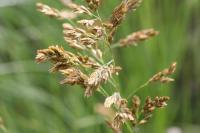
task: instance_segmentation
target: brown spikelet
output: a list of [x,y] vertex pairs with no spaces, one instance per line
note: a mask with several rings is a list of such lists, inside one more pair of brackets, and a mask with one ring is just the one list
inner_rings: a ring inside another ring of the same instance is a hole
[[84,20],[80,20],[76,22],[79,23],[87,27],[89,27],[94,25],[96,20],[94,19],[91,20],[83,19]]
[[168,83],[174,81],[174,79],[167,77],[170,75],[174,73],[176,69],[176,62],[175,62],[171,64],[169,68],[165,69],[160,72],[159,72],[156,74],[151,78],[149,80],[150,83],[153,82],[161,81],[159,82],[164,83]]
[[98,89],[99,85],[104,83],[110,78],[112,74],[115,74],[121,70],[121,68],[119,67],[107,66],[104,66],[100,67],[93,72],[89,77],[85,84],[86,84],[87,87],[85,91],[85,96],[88,97],[92,95],[94,91]]
[[89,9],[82,5],[78,5],[74,3],[69,3],[67,6],[72,9],[75,13],[80,14],[86,14],[90,16],[92,16],[92,14]]
[[114,28],[121,24],[121,23],[125,16],[128,11],[136,9],[140,4],[141,2],[141,0],[124,0],[126,1],[122,1],[120,5],[117,6],[114,10],[111,17],[110,22],[111,23],[113,27],[111,28]]
[[157,97],[159,96],[155,97],[154,102],[155,102],[155,106],[158,108],[162,108],[168,105],[167,104],[166,102],[171,99],[170,98],[170,97],[165,96],[161,97]]
[[122,107],[126,107],[127,100],[122,98],[121,97],[119,92],[115,92],[112,96],[107,97],[105,100],[104,105],[106,108],[110,108],[113,104],[117,106],[115,107],[121,108]]
[[53,17],[55,17],[59,19],[73,19],[77,17],[78,16],[74,13],[68,10],[64,10],[60,11],[57,9],[49,6],[42,3],[38,3],[36,4],[37,8],[38,11],[43,13],[48,16]]
[[146,98],[145,104],[143,108],[145,116],[146,115],[149,113],[151,113],[157,108],[162,108],[168,105],[167,104],[166,102],[170,99],[170,98],[166,96],[160,97],[156,96],[153,100],[149,97]]
[[153,112],[155,110],[155,106],[154,101],[150,98],[152,97],[147,97],[145,103],[144,108],[143,106],[144,113],[147,113],[145,114]]
[[135,119],[131,111],[127,108],[123,108],[121,111],[121,112],[116,113],[116,115],[113,120],[111,124],[112,126],[111,127],[117,131],[121,131],[121,128],[124,122],[125,123],[127,121],[134,121]]
[[73,68],[69,68],[64,70],[60,70],[60,71],[62,74],[63,75],[67,77],[59,83],[63,84],[68,84],[72,85],[77,84],[83,86],[85,89],[85,85],[84,84],[87,79],[87,75],[83,74],[79,69],[72,67]]
[[70,65],[74,65],[78,63],[79,63],[79,61],[77,57],[73,53],[66,51],[61,47],[60,48],[57,44],[56,46],[51,46],[47,49],[38,50],[37,53],[37,55],[35,59],[37,63],[41,63],[49,60],[53,62],[54,63],[61,62],[65,62],[69,64]]
[[126,6],[127,4],[128,11],[135,10],[136,10],[137,7],[140,6],[140,5],[142,1],[143,0],[127,0]]
[[60,70],[64,70],[70,67],[72,65],[67,64],[69,63],[63,62],[58,62],[54,64],[53,65],[49,71],[50,72],[52,73],[57,72]]
[[53,17],[58,17],[59,15],[59,10],[56,9],[42,3],[37,3],[36,6],[37,6],[37,10],[45,14],[46,15]]
[[85,0],[88,4],[89,8],[95,11],[96,11],[99,6],[101,2],[101,0]]
[[133,114],[135,114],[136,116],[136,114],[139,109],[141,102],[139,97],[137,96],[133,96],[132,101],[132,110]]
[[115,126],[112,122],[108,121],[105,122],[107,123],[108,127],[112,129],[113,133],[122,133],[120,128],[121,126],[120,125],[121,123],[116,124],[120,126]]
[[[108,41],[111,43],[113,39],[113,37],[117,28],[122,22],[124,18],[129,11],[134,10],[140,5],[141,1],[142,0],[125,0],[123,1],[116,7],[112,13],[110,20],[111,21],[107,24],[106,25],[104,24],[109,30],[110,28],[110,32],[108,37]],[[109,24],[109,28],[108,26]]]
[[120,23],[121,25],[122,20],[124,19],[125,13],[126,13],[128,9],[127,9],[125,1],[124,3],[123,1],[120,5],[115,8],[113,12],[111,17],[110,22],[112,24],[112,28],[117,27]]
[[[96,33],[92,34],[93,33],[90,33],[84,29],[78,28],[76,28],[71,25],[67,23],[64,23],[63,25],[64,31],[63,29],[64,37],[65,41],[73,48],[81,50],[87,50],[85,49],[92,50],[90,51],[95,53],[93,54],[97,57],[101,58],[101,52],[97,45],[97,40],[94,34],[98,35],[103,34],[98,31],[97,29]],[[88,26],[93,23],[93,21],[87,20],[82,20],[78,22],[85,25],[89,25]],[[93,28],[95,28],[94,26]]]
[[92,68],[96,69],[100,67],[100,64],[95,61],[92,57],[84,56],[78,56],[78,58],[82,65],[87,68]]
[[150,38],[159,34],[159,32],[153,29],[145,29],[147,30],[138,31],[133,33],[129,35],[125,38],[120,40],[119,42],[122,47],[127,46],[129,46],[133,44],[133,45],[137,46],[137,44],[138,42],[146,40]]
[[62,4],[66,6],[66,7],[70,7],[69,6],[72,2],[73,4],[72,0],[60,0]]

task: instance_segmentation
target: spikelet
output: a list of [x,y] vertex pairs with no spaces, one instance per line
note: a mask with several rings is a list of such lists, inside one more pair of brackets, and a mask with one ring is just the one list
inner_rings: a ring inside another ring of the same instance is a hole
[[101,0],[85,0],[88,4],[89,8],[95,11],[96,11],[99,6],[101,2]]
[[132,101],[132,109],[131,109],[134,114],[136,114],[139,109],[141,102],[139,97],[137,96],[133,96]]
[[106,108],[110,108],[113,104],[117,107],[119,108],[126,107],[127,101],[126,99],[121,98],[120,93],[119,92],[115,92],[112,96],[107,97],[105,100],[104,105]]
[[73,19],[77,17],[78,16],[74,13],[68,10],[64,10],[60,11],[57,9],[49,6],[42,3],[38,3],[36,4],[37,8],[38,11],[43,13],[48,16],[53,17],[55,17],[61,19]]
[[92,26],[94,27],[90,27],[90,32],[98,38],[101,39],[100,37],[102,37],[105,33],[104,32],[104,28],[101,26]]
[[160,97],[156,96],[153,100],[149,97],[146,98],[145,104],[143,108],[145,114],[147,114],[152,112],[156,109],[154,108],[162,108],[168,105],[167,104],[166,102],[170,99],[170,98],[166,96]]
[[106,108],[110,108],[112,104],[117,104],[121,99],[120,93],[116,92],[111,96],[106,98],[104,104],[104,105]]
[[37,6],[37,10],[45,14],[46,15],[53,17],[58,17],[59,15],[59,10],[56,9],[42,3],[37,3],[36,6]]
[[162,108],[168,105],[167,104],[166,102],[171,98],[166,96],[161,97],[157,97],[159,96],[155,97],[154,102],[155,102],[155,106],[158,108]]
[[113,12],[111,17],[110,22],[112,24],[112,28],[114,28],[121,24],[121,23],[125,16],[128,11],[134,10],[140,5],[141,1],[142,0],[124,0],[126,1],[122,1],[121,4],[116,7]]
[[89,20],[85,19],[77,21],[77,23],[81,24],[87,27],[93,26],[94,25],[96,20],[94,19]]
[[100,64],[93,59],[92,57],[84,56],[77,56],[79,61],[80,61],[82,66],[86,68],[92,68],[96,69],[100,67]]
[[104,66],[100,67],[93,72],[89,77],[86,83],[87,87],[85,91],[85,96],[88,97],[92,95],[95,90],[97,90],[100,85],[101,84],[105,83],[112,75],[113,74],[115,74],[121,70],[121,68],[119,67],[107,66]]
[[133,33],[129,35],[125,38],[120,40],[119,42],[122,47],[132,45],[132,44],[136,46],[137,46],[137,44],[138,42],[146,40],[150,38],[159,34],[159,32],[153,29],[145,29],[147,30],[138,31]]
[[162,83],[168,83],[173,81],[175,80],[166,76],[168,76],[174,73],[176,69],[176,62],[175,62],[171,64],[169,68],[165,69],[160,72],[159,72],[156,74],[151,78],[149,80],[150,84],[152,82],[157,82],[158,81]]
[[60,48],[57,44],[56,46],[51,46],[46,49],[38,50],[37,53],[36,58],[35,58],[37,63],[41,63],[49,60],[56,63],[59,62],[65,62],[69,64],[70,65],[74,65],[78,63],[79,63],[79,61],[77,57],[73,53],[66,51],[61,47]]
[[64,70],[60,70],[60,71],[66,78],[59,83],[62,84],[68,84],[72,85],[77,84],[83,86],[85,89],[85,85],[84,84],[87,79],[87,75],[83,74],[79,69],[72,67],[73,68],[69,68]]
[[116,115],[113,120],[111,124],[114,130],[115,129],[116,131],[120,131],[123,124],[124,123],[127,121],[134,121],[135,119],[132,113],[128,108],[124,108],[123,111],[116,113]]
[[83,29],[77,28],[75,28],[71,25],[67,23],[64,23],[63,25],[64,31],[63,29],[64,37],[65,41],[69,43],[69,47],[70,45],[71,47],[83,50],[87,48],[94,47],[92,46],[96,45],[97,42],[94,38],[93,40],[93,36],[92,36]]
[[128,11],[135,10],[136,10],[137,7],[140,6],[140,5],[142,1],[143,0],[127,0],[126,6],[127,4]]
[[62,4],[66,6],[66,7],[70,7],[69,6],[72,2],[73,4],[72,0],[60,0]]
[[84,6],[82,5],[78,5],[74,3],[68,3],[70,4],[66,5],[74,11],[74,13],[81,14],[86,14],[90,16],[92,16],[92,14],[90,10]]

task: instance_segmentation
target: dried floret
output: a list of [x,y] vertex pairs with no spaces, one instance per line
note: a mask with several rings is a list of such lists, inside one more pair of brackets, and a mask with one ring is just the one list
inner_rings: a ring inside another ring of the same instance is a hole
[[53,17],[55,17],[61,19],[73,19],[77,17],[77,13],[76,15],[74,12],[67,10],[61,10],[61,11],[55,8],[54,8],[42,3],[37,3],[36,6],[37,6],[37,10],[43,13],[48,16]]
[[69,68],[64,70],[60,70],[60,71],[66,78],[59,83],[64,84],[68,84],[72,85],[77,84],[82,86],[85,87],[85,84],[84,84],[88,77],[78,69],[73,67],[71,68]]
[[151,78],[150,78],[149,82],[155,82],[160,81],[162,83],[168,83],[174,81],[174,79],[167,77],[170,75],[174,73],[176,69],[176,62],[175,62],[171,64],[169,68],[165,69],[160,72],[159,72],[156,74]]
[[89,8],[95,11],[96,11],[99,6],[101,2],[101,0],[85,0],[88,4]]
[[106,98],[104,104],[105,107],[110,108],[113,104],[117,106],[115,107],[121,108],[122,107],[126,107],[127,100],[122,98],[121,97],[119,92],[115,92],[113,95]]
[[121,4],[116,7],[113,12],[111,18],[110,23],[112,24],[112,28],[114,28],[118,26],[120,23],[121,25],[121,23],[125,16],[128,11],[133,10],[137,8],[141,2],[141,0],[124,0],[126,1],[122,1]]
[[137,46],[137,44],[138,42],[146,40],[150,38],[159,34],[159,32],[153,29],[145,29],[147,30],[138,31],[133,33],[129,35],[125,38],[120,40],[120,42],[118,42],[122,45],[120,46],[128,46],[132,44],[136,46]]
[[112,75],[113,74],[115,74],[121,70],[121,68],[119,67],[107,66],[104,66],[100,67],[93,72],[89,77],[86,83],[87,87],[85,92],[85,96],[88,97],[92,95],[95,90],[97,90],[100,85],[101,84],[105,83]]

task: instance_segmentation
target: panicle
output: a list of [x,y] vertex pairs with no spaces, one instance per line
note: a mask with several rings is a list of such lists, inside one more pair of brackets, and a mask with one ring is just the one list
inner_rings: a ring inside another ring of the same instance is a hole
[[[65,41],[73,48],[81,50],[87,50],[91,51],[92,54],[97,58],[102,58],[102,52],[98,47],[98,37],[101,33],[102,36],[102,33],[98,30],[102,30],[100,29],[95,30],[95,28],[94,26],[91,32],[86,31],[85,29],[77,28],[76,28],[71,25],[67,23],[64,23],[63,25],[64,31],[63,29],[64,37]],[[79,23],[87,25],[90,23],[91,24],[93,20],[81,20],[83,21],[78,21]]]
[[97,62],[91,57],[85,56],[78,56],[78,60],[82,63],[81,65],[86,68],[92,68],[96,69],[100,67],[101,65]]
[[140,5],[142,1],[143,0],[127,0],[126,6],[127,4],[128,11],[135,10],[136,10],[137,7],[140,6]]
[[[65,51],[64,48],[57,45],[48,47],[47,49],[38,50],[35,59],[37,63],[41,63],[49,61],[53,64],[49,72],[60,72],[63,76],[63,80],[61,80],[59,84],[78,85],[84,88],[84,92],[85,97],[89,97],[104,84],[108,81],[113,83],[112,85],[116,88],[115,84],[112,81],[113,75],[118,73],[121,69],[121,67],[115,66],[112,59],[109,63],[104,63],[104,56],[107,61],[106,54],[102,54],[107,52],[103,43],[112,42],[114,34],[128,12],[136,9],[140,4],[142,0],[123,0],[114,10],[110,18],[107,22],[103,22],[98,13],[97,9],[103,0],[85,0],[89,6],[87,7],[73,3],[72,0],[61,0],[61,2],[72,10],[60,10],[41,3],[37,3],[37,10],[48,16],[63,19],[73,19],[82,14],[88,16],[72,22],[72,24],[66,23],[63,24],[63,28],[64,40],[68,43],[70,47],[75,48],[74,52]],[[99,105],[95,107],[96,112],[102,115],[107,119],[107,123],[114,133],[121,133],[122,125],[126,122],[130,122],[133,127],[144,124],[150,119],[154,110],[159,108],[163,108],[167,106],[167,103],[170,98],[166,96],[161,97],[157,96],[155,98],[147,97],[143,106],[141,103],[140,98],[136,95],[132,97],[132,103],[128,105],[128,99],[122,98],[119,92],[115,92],[110,96],[106,97],[104,104]],[[118,44],[122,47],[132,45],[137,45],[137,43],[148,39],[159,34],[159,32],[153,29],[147,29],[135,32],[120,40]],[[176,69],[176,61],[170,65],[170,67],[159,72],[151,78],[143,85],[139,89],[153,82],[167,83],[175,80],[167,76],[174,73]],[[102,87],[100,92],[110,95]],[[108,46],[111,53],[113,47]]]

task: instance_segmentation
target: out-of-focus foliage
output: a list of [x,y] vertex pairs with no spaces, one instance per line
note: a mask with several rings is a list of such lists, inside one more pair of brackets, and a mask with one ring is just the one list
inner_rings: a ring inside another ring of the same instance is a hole
[[[95,113],[93,108],[97,102],[103,102],[103,98],[97,92],[93,98],[85,99],[83,96],[83,91],[81,88],[61,85],[57,84],[60,78],[59,75],[49,75],[48,70],[49,64],[37,65],[34,61],[35,54],[37,49],[45,48],[51,44],[59,44],[69,49],[62,36],[62,21],[58,21],[47,17],[36,11],[35,6],[36,1],[26,0],[1,0],[0,3],[0,117],[4,119],[5,126],[10,133],[45,133],[88,132],[94,133],[107,132],[111,132],[106,126],[103,119]],[[115,57],[118,63],[122,65],[123,70],[120,74],[119,82],[124,96],[126,96],[135,88],[146,81],[150,76],[164,68],[174,61],[178,61],[178,70],[175,77],[177,81],[167,86],[157,84],[151,85],[137,93],[142,97],[158,95],[171,95],[171,100],[167,109],[157,111],[150,123],[138,129],[142,132],[154,132],[161,133],[166,132],[167,128],[175,126],[179,127],[186,133],[194,133],[200,130],[200,117],[199,113],[200,109],[200,70],[200,56],[199,52],[200,48],[199,44],[200,42],[200,20],[199,16],[200,8],[200,1],[196,0],[144,0],[142,6],[135,12],[129,14],[118,30],[115,40],[116,41],[130,33],[138,30],[152,27],[160,31],[160,35],[148,41],[146,41],[137,47],[129,47],[115,50]],[[104,0],[103,5],[100,9],[100,15],[104,18],[109,17],[112,9],[120,1],[114,0]],[[43,2],[59,8],[63,7],[58,1],[52,0],[40,0]]]

